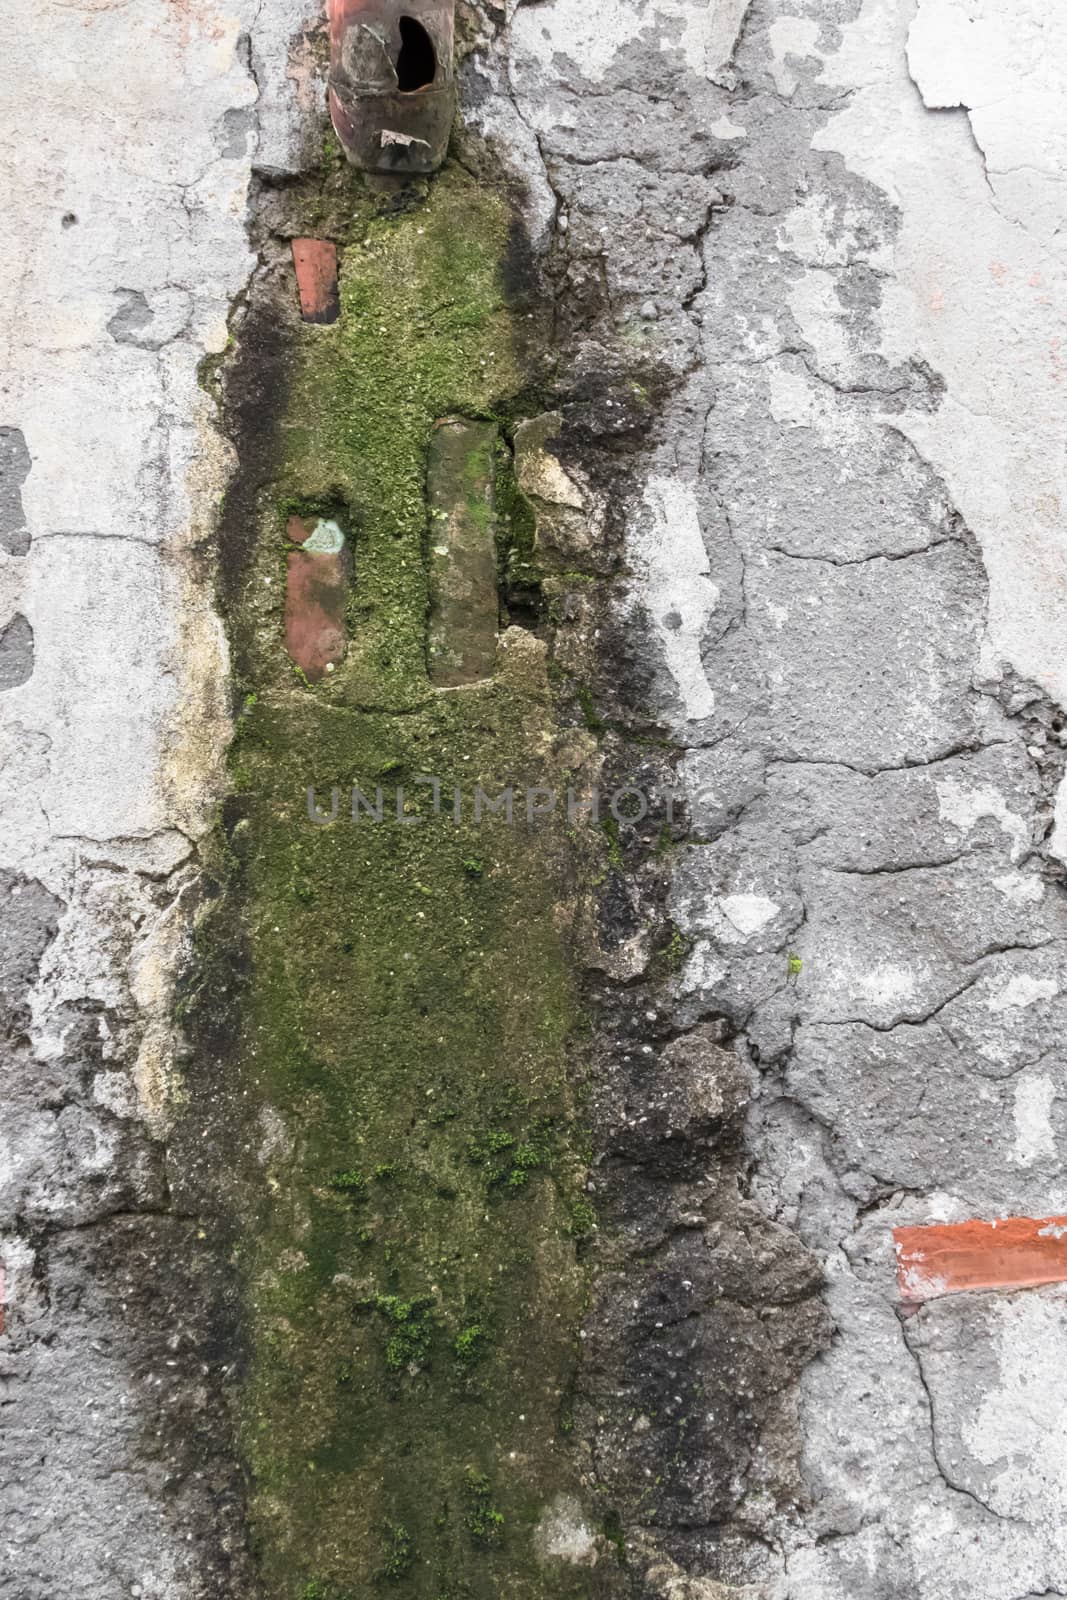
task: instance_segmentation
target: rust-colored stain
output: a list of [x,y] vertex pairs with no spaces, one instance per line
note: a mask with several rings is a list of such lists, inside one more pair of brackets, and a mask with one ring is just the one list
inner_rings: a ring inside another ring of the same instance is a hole
[[896,1228],[893,1232],[901,1297],[906,1304],[915,1305],[933,1298],[969,1291],[999,1289],[1011,1290],[1067,1281],[1067,1217],[1036,1218],[1007,1217],[990,1222],[974,1220],[960,1223]]
[[343,536],[335,521],[290,517],[286,528],[289,539],[301,548],[290,550],[287,557],[287,585],[285,619],[286,648],[291,658],[310,682],[317,682],[343,661],[346,646],[345,615],[349,573],[349,557]]
[[305,322],[324,324],[336,322],[339,316],[338,266],[336,245],[331,241],[311,238],[301,238],[292,240],[292,252],[299,290],[302,316]]

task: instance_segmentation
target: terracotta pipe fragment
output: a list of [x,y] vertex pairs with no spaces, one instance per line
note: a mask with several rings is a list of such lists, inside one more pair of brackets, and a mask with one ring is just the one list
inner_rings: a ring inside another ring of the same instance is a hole
[[455,106],[454,53],[454,0],[330,0],[329,101],[333,125],[349,162],[367,172],[381,176],[406,177],[433,173],[445,159]]

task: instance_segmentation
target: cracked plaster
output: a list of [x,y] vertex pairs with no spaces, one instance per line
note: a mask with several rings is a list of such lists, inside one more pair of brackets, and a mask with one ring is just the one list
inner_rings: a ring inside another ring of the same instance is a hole
[[[1059,306],[1063,301],[1060,24],[1037,5],[919,0],[616,5],[610,17],[559,1],[514,10],[504,69],[478,58],[470,123],[505,147],[527,183],[532,237],[545,245],[566,218],[568,282],[602,278],[616,337],[655,356],[672,381],[649,455],[623,499],[635,604],[652,614],[650,708],[672,727],[701,795],[671,893],[674,918],[695,945],[672,1001],[672,1026],[726,1016],[758,1095],[748,1114],[754,1197],[820,1256],[838,1336],[800,1386],[806,1508],[777,1522],[758,1486],[731,1505],[762,1536],[723,1590],[698,1539],[649,1563],[648,1593],[809,1600],[1013,1600],[1067,1586],[1061,1454],[1031,1379],[1057,1390],[1065,1311],[1061,1291],[944,1301],[902,1326],[894,1304],[890,1226],[997,1209],[1063,1210],[1062,1006],[1067,980],[1061,885],[1046,843],[1052,718],[1009,716],[994,690],[1002,666],[1065,703]],[[5,868],[42,909],[22,976],[4,1254],[23,1326],[10,1383],[32,1430],[57,1401],[97,1420],[66,1435],[57,1500],[76,1481],[85,1510],[73,1532],[38,1479],[32,1517],[11,1480],[15,1559],[39,1586],[92,1600],[137,1586],[151,1600],[198,1594],[184,1541],[158,1518],[159,1481],[122,1479],[138,1406],[113,1305],[85,1309],[118,1353],[94,1359],[46,1300],[23,1212],[77,1228],[154,1217],[159,1181],[143,1118],[164,1115],[169,983],[185,927],[181,896],[212,795],[225,734],[222,644],[194,557],[229,466],[195,368],[224,345],[227,308],[252,269],[242,218],[252,168],[285,177],[305,159],[318,85],[305,8],[278,0],[229,9],[55,1],[44,70],[31,7],[14,30],[23,115],[1,151],[29,264],[0,288],[5,340],[4,439],[22,435],[31,465],[19,487],[30,545],[0,557],[3,620],[21,610],[35,630],[34,673],[2,695]],[[59,1235],[50,1267],[56,1306],[88,1276],[78,1236]],[[49,1107],[84,1052],[98,1053],[90,1101]],[[134,33],[140,70],[117,85],[111,65]],[[133,1041],[139,1102],[122,1069]],[[79,1439],[105,1469],[87,1478]]]

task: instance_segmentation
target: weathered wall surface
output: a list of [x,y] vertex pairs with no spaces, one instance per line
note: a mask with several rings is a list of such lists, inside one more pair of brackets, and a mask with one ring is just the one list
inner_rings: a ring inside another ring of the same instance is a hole
[[272,139],[284,143],[288,112],[280,106],[290,36],[299,24],[278,4],[260,19],[253,48],[272,62],[258,91],[246,33],[256,10],[132,0],[59,0],[8,8],[1,166],[10,234],[0,290],[4,377],[0,405],[0,1096],[0,1253],[4,1274],[1,1592],[15,1596],[163,1596],[198,1591],[201,1571],[220,1585],[235,1538],[233,1475],[210,1470],[223,1363],[203,1361],[209,1322],[204,1231],[172,1207],[162,1132],[176,1067],[170,996],[200,839],[210,824],[229,729],[225,642],[214,609],[208,543],[231,461],[197,377],[201,359],[225,348],[228,310],[251,270],[244,214],[258,109],[274,110]]
[[725,1014],[758,1080],[750,1115],[751,1192],[823,1262],[836,1335],[801,1383],[805,1510],[778,1523],[756,1496],[742,1496],[732,1515],[772,1539],[775,1553],[749,1568],[758,1591],[791,1596],[1011,1596],[1058,1592],[1066,1584],[1059,1530],[1064,1471],[1053,1419],[1064,1304],[1061,1290],[958,1298],[900,1317],[890,1229],[899,1223],[1055,1211],[1062,1206],[1061,1048],[1064,911],[1051,826],[1061,762],[1063,405],[1058,314],[1063,302],[1060,21],[1039,8],[877,3],[750,6],[720,34],[700,7],[592,16],[578,8],[524,9],[513,27],[513,81],[569,224],[568,249],[598,263],[623,337],[665,343],[684,375],[666,409],[661,446],[630,506],[632,560],[665,670],[659,705],[672,710],[686,778],[702,794],[670,891],[674,921],[695,941],[675,995],[678,1021]]
[[[569,711],[610,778],[692,795],[685,830],[616,829],[574,959],[590,1020],[588,1193],[600,1230],[582,1249],[590,1295],[566,1436],[558,1435],[560,1502],[537,1465],[534,1541],[507,1549],[524,1593],[600,1593],[672,1600],[1023,1600],[1067,1591],[1067,1470],[1059,1422],[1067,1299],[1060,1287],[938,1297],[902,1315],[891,1232],[898,1226],[1067,1212],[1062,1046],[1067,934],[1061,878],[1064,673],[1064,25],[1042,0],[652,0],[646,4],[552,2],[466,12],[460,161],[491,189],[510,170],[551,320],[538,396],[560,415],[561,500],[529,498],[558,545],[547,584],[564,749]],[[319,18],[296,0],[241,7],[151,0],[22,6],[2,167],[19,240],[0,277],[6,360],[0,419],[1,1004],[4,1112],[0,1164],[5,1551],[0,1593],[29,1598],[256,1594],[246,1555],[243,1460],[227,1406],[250,1331],[210,1215],[200,1214],[169,1138],[184,1066],[171,1001],[230,733],[226,643],[214,606],[214,529],[227,484],[283,480],[277,462],[235,458],[197,370],[226,349],[228,313],[258,265],[264,296],[296,294],[285,274],[286,184],[315,172],[323,136]],[[393,1538],[398,1592],[437,1594],[403,1542]],[[483,1455],[511,1428],[491,1405],[464,1423]],[[301,1488],[301,1560],[315,1544],[314,1492]],[[216,1125],[198,1160],[223,1172],[231,1159]],[[290,1148],[267,1115],[265,1172]],[[308,1600],[342,1600],[306,1563]],[[492,1470],[514,1524],[505,1451]],[[348,304],[364,292],[354,250]]]

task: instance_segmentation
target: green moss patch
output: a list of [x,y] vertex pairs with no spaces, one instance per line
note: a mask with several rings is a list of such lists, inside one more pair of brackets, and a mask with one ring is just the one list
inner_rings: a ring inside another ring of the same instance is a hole
[[[567,946],[573,858],[560,826],[471,814],[473,788],[567,783],[542,645],[516,629],[491,680],[437,693],[427,679],[428,535],[425,465],[434,422],[447,415],[489,419],[507,408],[523,382],[499,268],[508,242],[508,208],[457,171],[445,172],[422,204],[399,212],[354,191],[337,324],[288,332],[286,392],[271,420],[274,475],[257,486],[258,525],[230,622],[239,672],[248,691],[232,758],[239,824],[230,827],[231,888],[203,936],[214,947],[219,997],[230,981],[217,951],[239,948],[248,970],[235,1036],[221,1069],[237,1083],[244,1137],[234,1161],[243,1220],[239,1256],[248,1351],[240,1424],[263,1593],[270,1600],[356,1600],[388,1590],[432,1600],[589,1596],[589,1579],[537,1566],[531,1534],[543,1505],[579,1479],[559,1417],[573,1382],[577,1327],[587,1290],[574,1239],[586,1228],[573,1082],[581,1022]],[[339,512],[355,549],[348,659],[315,689],[291,671],[283,650],[284,516],[327,505]],[[383,788],[382,821],[350,816],[353,784],[370,800]],[[436,814],[422,774],[441,777],[446,798]],[[325,817],[338,790],[336,821],[308,817],[309,786]],[[452,786],[465,798],[458,823],[452,814]]]

